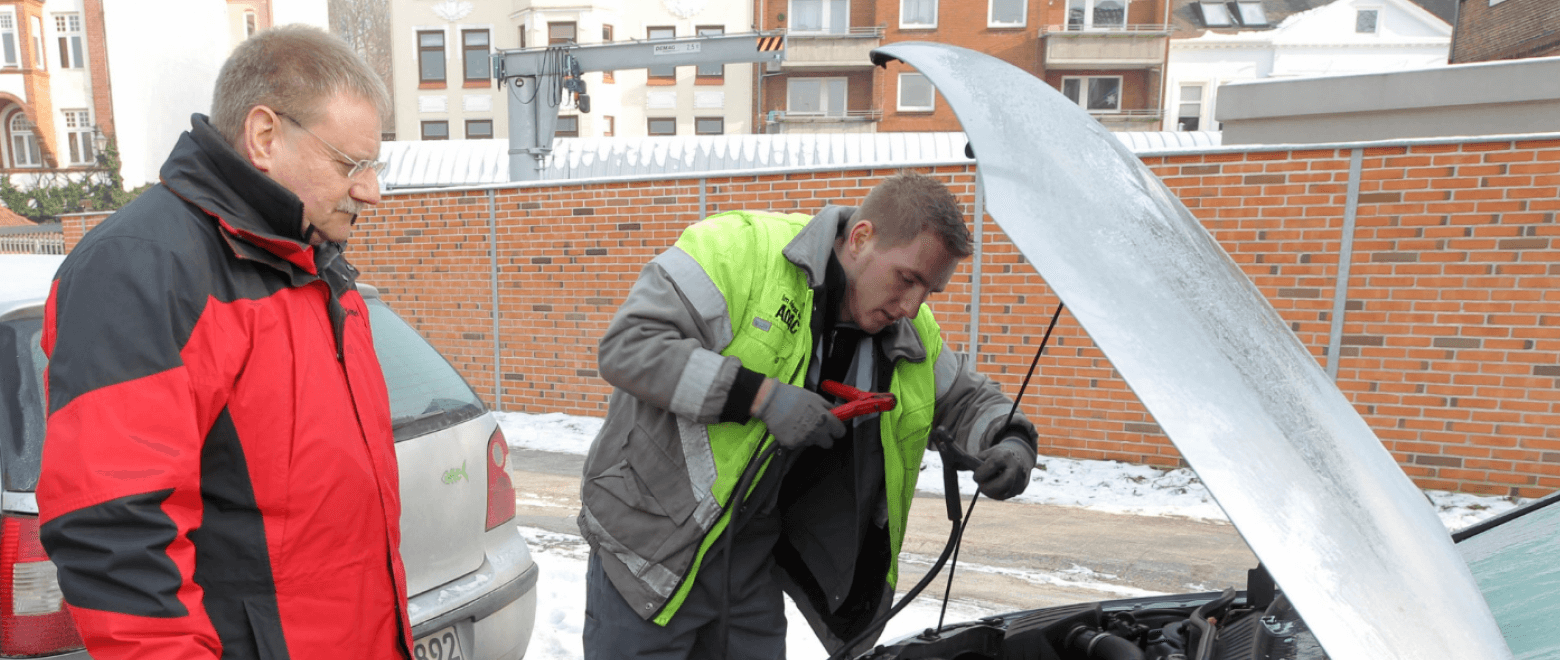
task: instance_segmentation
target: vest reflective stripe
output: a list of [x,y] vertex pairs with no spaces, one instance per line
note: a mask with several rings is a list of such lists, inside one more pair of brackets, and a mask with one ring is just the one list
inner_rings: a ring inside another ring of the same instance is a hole
[[[719,353],[739,358],[745,367],[794,385],[803,385],[812,347],[810,320],[814,301],[804,272],[782,256],[782,249],[806,226],[810,216],[731,212],[714,216],[687,229],[672,250],[683,252],[701,267],[703,278],[685,270],[673,273],[683,293],[708,291],[702,282],[712,283],[722,299],[731,330],[731,341]],[[891,586],[897,578],[897,560],[935,402],[934,367],[942,346],[938,326],[924,305],[914,324],[929,357],[921,363],[898,362],[890,389],[899,398],[899,406],[880,418],[880,432],[883,440],[892,561],[886,579]],[[691,464],[712,458],[716,474],[708,494],[698,493],[700,525],[708,530],[686,575],[654,621],[667,624],[689,592],[704,557],[729,522],[729,511],[709,524],[703,519],[727,504],[748,461],[768,446],[765,426],[756,419],[746,424],[724,423],[704,426],[704,438],[697,438],[696,425],[679,420],[685,456],[690,458],[690,476],[696,487],[708,473]],[[706,320],[720,315],[711,313],[711,300],[692,300]]]

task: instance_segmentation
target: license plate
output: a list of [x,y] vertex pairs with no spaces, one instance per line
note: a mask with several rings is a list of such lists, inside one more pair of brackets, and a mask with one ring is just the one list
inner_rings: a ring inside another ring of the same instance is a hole
[[414,640],[413,653],[414,660],[467,660],[467,656],[463,652],[454,626],[449,626],[438,630],[427,636]]

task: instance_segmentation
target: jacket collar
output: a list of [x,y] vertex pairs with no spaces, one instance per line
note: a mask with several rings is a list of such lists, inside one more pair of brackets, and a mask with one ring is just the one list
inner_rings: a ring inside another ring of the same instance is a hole
[[160,172],[160,181],[178,196],[200,208],[217,222],[230,245],[239,256],[267,263],[286,271],[290,265],[311,274],[317,274],[315,251],[302,237],[303,204],[296,195],[257,169],[221,137],[205,115],[194,114],[191,130],[182,134]]
[[[856,211],[856,207],[831,206],[826,207],[809,221],[799,234],[787,244],[781,253],[791,262],[806,273],[809,288],[818,289],[825,287],[829,261],[833,257],[835,241]],[[912,362],[920,362],[926,359],[927,351],[911,320],[899,319],[875,335],[878,343],[890,360],[906,359]],[[815,295],[815,300],[828,300],[827,296]],[[833,310],[829,310],[831,318]]]

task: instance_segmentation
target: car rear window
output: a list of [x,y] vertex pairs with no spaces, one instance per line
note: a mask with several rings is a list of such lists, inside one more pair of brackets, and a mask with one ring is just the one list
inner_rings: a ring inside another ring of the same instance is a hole
[[1560,640],[1554,635],[1556,618],[1560,618],[1560,500],[1553,501],[1463,539],[1456,545],[1475,578],[1516,660],[1536,660],[1560,657]]
[[4,435],[0,440],[0,462],[3,466],[4,488],[15,491],[33,491],[36,485],[41,459],[46,414],[44,408],[41,381],[46,359],[40,347],[41,319],[35,317],[15,319],[0,324],[0,356],[5,356],[4,374],[0,378],[0,425]]
[[399,442],[445,428],[480,416],[486,409],[478,396],[449,362],[415,331],[377,298],[368,298],[368,304],[375,346],[388,386],[395,440]]

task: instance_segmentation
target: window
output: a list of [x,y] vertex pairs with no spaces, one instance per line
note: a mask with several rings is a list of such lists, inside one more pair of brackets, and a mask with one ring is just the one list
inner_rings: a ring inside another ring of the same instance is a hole
[[447,121],[423,121],[421,124],[421,139],[429,141],[436,140],[449,140],[449,130]]
[[1027,15],[1027,0],[989,0],[988,27],[1021,27],[1026,25]]
[[720,117],[701,117],[695,119],[695,135],[719,135],[724,134],[724,119]]
[[[612,25],[603,24],[602,29],[602,43],[610,43],[614,41],[614,30]],[[613,71],[602,71],[602,83],[615,83],[615,75]]]
[[1204,86],[1200,84],[1184,84],[1180,86],[1176,131],[1199,131],[1202,103],[1202,97]]
[[[648,78],[651,84],[666,84],[675,82],[676,66],[650,66],[648,70]],[[653,40],[671,39],[675,37],[675,29],[671,27],[649,27],[648,32],[648,39]]]
[[[1067,29],[1072,30],[1101,29],[1119,29],[1125,27],[1128,0],[1067,0]],[[1222,8],[1222,3],[1201,3],[1204,5],[1217,4]]]
[[933,87],[923,74],[915,73],[901,73],[899,77],[898,98],[897,110],[901,111],[914,112],[926,112],[935,110],[934,92]]
[[790,0],[790,27],[793,32],[810,32],[840,34],[848,33],[849,25],[849,0]]
[[254,11],[246,11],[244,16],[245,26],[245,35],[246,39],[254,35],[257,30],[257,17]]
[[417,33],[419,47],[418,51],[420,75],[420,83],[443,83],[446,79],[446,70],[444,46],[445,34],[441,31],[423,31]]
[[1226,5],[1222,2],[1203,2],[1198,4],[1202,18],[1205,27],[1228,27],[1233,25],[1233,20]]
[[1242,1],[1237,3],[1238,14],[1242,24],[1246,26],[1266,26],[1268,22],[1261,2]]
[[558,116],[554,133],[556,137],[580,137],[578,116],[571,116]]
[[847,82],[845,78],[793,78],[788,79],[787,112],[791,114],[808,115],[821,115],[833,117],[845,117],[847,108],[846,97]]
[[648,121],[648,134],[652,136],[667,136],[676,134],[676,122],[675,118],[650,118]]
[[935,28],[937,24],[937,6],[938,0],[900,0],[900,28]]
[[611,137],[615,135],[615,118],[612,116],[602,116],[603,124],[603,136],[607,137]]
[[1374,9],[1359,9],[1356,15],[1356,24],[1355,29],[1357,33],[1366,34],[1375,34],[1378,30],[1378,10]]
[[83,60],[81,18],[79,14],[55,14],[56,29],[58,37],[60,56],[60,64],[62,68],[80,68],[84,67]]
[[3,50],[3,65],[9,67],[16,67],[20,66],[19,59],[15,15],[9,10],[0,11],[0,50]]
[[487,83],[491,74],[491,60],[489,48],[489,31],[484,29],[462,31],[462,47],[464,66],[464,80],[470,82],[478,82]]
[[548,22],[548,45],[565,45],[578,43],[577,38],[577,24],[574,22]]
[[466,120],[465,125],[466,135],[467,139],[489,139],[493,138],[493,122],[490,118],[480,120]]
[[44,50],[42,34],[42,23],[40,17],[34,16],[31,21],[32,33],[32,41],[34,52],[34,64],[35,68],[40,69],[46,68],[45,54]]
[[15,112],[9,122],[11,137],[12,158],[14,167],[41,167],[41,159],[33,123],[21,112]]
[[527,43],[525,26],[523,25],[518,26],[519,48],[526,48]]
[[1085,109],[1092,112],[1118,112],[1120,108],[1120,96],[1122,84],[1122,78],[1118,76],[1103,76],[1101,77],[1064,77],[1062,89],[1064,96],[1077,103]]
[[[700,65],[696,67],[696,75],[701,78],[712,79],[710,78],[724,79],[724,64],[715,63],[711,64]],[[696,28],[696,33],[700,36],[717,36],[725,34],[723,26],[701,26]]]
[[66,110],[61,112],[64,117],[67,131],[69,158],[70,164],[85,165],[95,164],[95,160],[93,148],[93,129],[91,124],[89,111],[83,110]]

